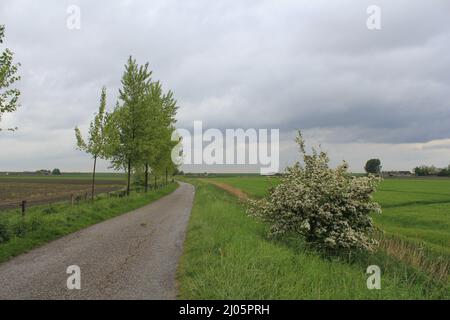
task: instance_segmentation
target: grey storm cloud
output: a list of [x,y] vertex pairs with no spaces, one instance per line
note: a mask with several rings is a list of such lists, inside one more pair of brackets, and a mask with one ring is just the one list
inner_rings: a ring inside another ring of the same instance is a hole
[[[0,4],[0,23],[6,25],[6,45],[16,53],[16,59],[22,63],[21,74],[22,107],[17,113],[6,118],[8,124],[19,126],[20,130],[0,142],[3,149],[12,143],[27,146],[38,143],[41,150],[57,150],[59,156],[68,159],[73,168],[84,168],[85,157],[73,150],[73,126],[78,125],[85,128],[97,107],[101,86],[107,86],[109,107],[114,106],[124,64],[130,54],[142,63],[149,61],[156,80],[161,80],[165,88],[174,90],[180,106],[178,126],[190,128],[194,120],[204,120],[205,126],[220,128],[278,128],[291,140],[291,134],[297,127],[317,133],[325,143],[377,143],[388,144],[419,143],[450,137],[450,24],[448,20],[450,2],[446,0],[347,1],[258,1],[198,0],[188,1],[80,1],[43,1],[3,0]],[[371,31],[366,28],[367,7],[373,3],[381,8],[382,30]],[[68,5],[78,5],[81,11],[81,30],[69,30],[66,26]],[[17,163],[12,154],[2,163]]]

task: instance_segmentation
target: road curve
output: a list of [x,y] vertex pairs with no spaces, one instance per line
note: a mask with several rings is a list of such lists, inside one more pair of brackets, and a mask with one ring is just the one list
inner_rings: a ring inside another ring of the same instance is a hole
[[[87,228],[54,241],[0,265],[0,299],[175,299],[177,291],[175,277],[178,262],[181,255],[187,224],[192,207],[195,190],[191,184],[180,183],[180,187],[172,193],[144,207]],[[67,280],[70,275],[66,273],[67,266],[78,265],[81,271],[81,289],[67,289]]]

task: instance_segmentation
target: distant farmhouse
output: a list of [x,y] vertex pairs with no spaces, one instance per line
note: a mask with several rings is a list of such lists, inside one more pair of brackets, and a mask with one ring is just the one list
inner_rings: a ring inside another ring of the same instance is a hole
[[39,170],[34,173],[33,172],[25,173],[25,174],[46,175],[51,175],[51,171],[50,170],[42,169],[40,170]]

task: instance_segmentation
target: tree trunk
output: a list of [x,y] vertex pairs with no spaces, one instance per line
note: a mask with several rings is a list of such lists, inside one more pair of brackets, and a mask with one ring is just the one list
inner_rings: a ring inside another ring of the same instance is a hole
[[166,186],[168,183],[168,170],[166,167],[165,172],[165,176]]
[[157,188],[157,178],[155,173],[154,180],[154,186],[156,190]]
[[127,196],[131,193],[130,192],[131,175],[131,159],[129,159],[128,162],[128,169],[127,186],[127,192],[126,190]]
[[95,192],[95,182],[96,168],[97,156],[94,156],[94,164],[93,168],[92,183],[91,197],[92,201],[94,200]]
[[148,190],[148,173],[149,169],[148,171],[149,167],[147,163],[145,166],[145,191],[147,194]]

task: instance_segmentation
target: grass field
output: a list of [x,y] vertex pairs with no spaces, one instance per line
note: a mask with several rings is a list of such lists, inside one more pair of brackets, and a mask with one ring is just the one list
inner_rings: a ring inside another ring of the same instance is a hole
[[0,214],[0,262],[4,261],[12,257],[29,250],[44,243],[113,217],[143,206],[172,192],[177,188],[177,183],[172,183],[162,188],[145,193],[133,193],[128,197],[108,197],[105,195],[99,196],[94,202],[88,201],[72,206],[66,203],[60,203],[34,207],[29,209],[24,217],[20,213],[18,210],[10,210]]
[[374,198],[382,205],[383,210],[383,214],[375,217],[376,224],[389,234],[406,238],[409,240],[422,243],[431,248],[437,251],[444,251],[450,258],[450,179],[435,180],[437,179],[425,180],[421,179],[415,180],[390,179],[383,182]]
[[[300,239],[267,239],[267,226],[245,215],[245,206],[232,195],[203,180],[189,179],[198,188],[185,245],[185,251],[179,270],[180,298],[215,299],[326,299],[330,298],[345,299],[450,299],[450,290],[448,278],[450,227],[450,180],[437,180],[391,179],[383,181],[376,195],[384,210],[382,215],[376,217],[376,225],[386,231],[380,250],[372,256],[359,256],[350,261],[344,259],[325,257],[309,248]],[[254,197],[261,197],[267,192],[267,188],[277,183],[277,178],[251,177],[215,177],[214,181],[230,184]],[[366,267],[373,264],[380,266],[382,273],[382,290],[368,290],[366,286]]]
[[[420,242],[430,248],[440,252],[445,251],[450,257],[450,179],[401,179],[388,178],[381,183],[374,199],[379,202],[383,209],[383,214],[374,216],[375,221],[378,226],[389,234],[403,237],[415,242]],[[216,181],[229,184],[257,198],[264,196],[269,188],[279,183],[279,179],[267,177],[226,177],[212,179]]]

